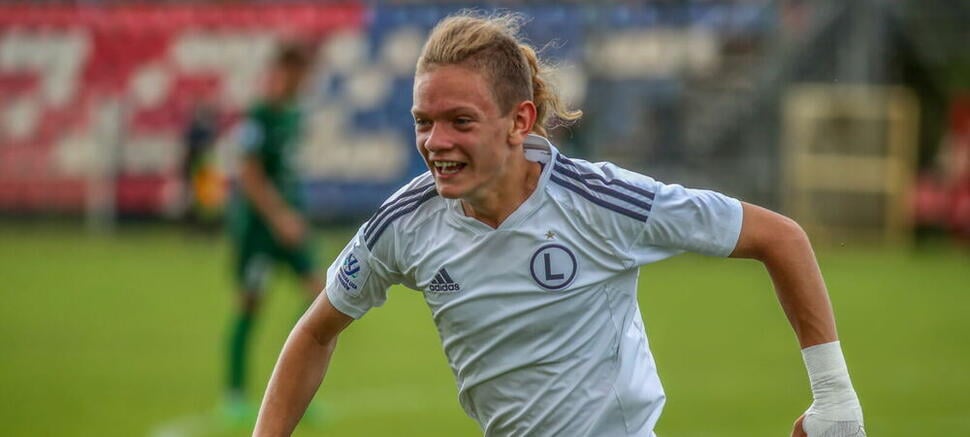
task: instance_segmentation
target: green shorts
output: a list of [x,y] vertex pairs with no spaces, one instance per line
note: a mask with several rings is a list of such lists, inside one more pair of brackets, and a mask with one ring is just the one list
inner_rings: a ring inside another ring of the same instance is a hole
[[287,266],[299,277],[304,278],[312,274],[316,264],[312,249],[312,238],[306,238],[303,243],[295,247],[282,247],[265,228],[250,229],[231,236],[234,246],[233,263],[234,274],[238,285],[244,292],[263,292],[271,272],[276,264],[283,264]]

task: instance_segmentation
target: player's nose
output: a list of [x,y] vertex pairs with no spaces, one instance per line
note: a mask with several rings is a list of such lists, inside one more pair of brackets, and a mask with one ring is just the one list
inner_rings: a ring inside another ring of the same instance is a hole
[[424,140],[424,146],[429,152],[444,151],[453,148],[454,144],[450,137],[446,129],[439,124],[432,126]]

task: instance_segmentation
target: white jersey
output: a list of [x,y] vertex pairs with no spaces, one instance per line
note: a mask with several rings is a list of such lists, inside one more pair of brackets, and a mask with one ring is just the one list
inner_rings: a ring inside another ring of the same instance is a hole
[[543,137],[531,135],[526,142],[526,157],[544,165],[536,190],[496,230],[463,214],[459,200],[438,197],[432,174],[423,174],[389,198],[360,230],[328,272],[327,296],[338,310],[356,319],[385,301],[388,287],[398,283],[422,292],[431,312],[457,383],[460,403],[468,415],[478,421],[486,436],[650,436],[666,400],[649,347],[637,301],[638,267],[688,250],[721,257],[732,253],[739,236],[742,216],[740,201],[714,192],[664,184],[608,163],[593,163],[565,157]]

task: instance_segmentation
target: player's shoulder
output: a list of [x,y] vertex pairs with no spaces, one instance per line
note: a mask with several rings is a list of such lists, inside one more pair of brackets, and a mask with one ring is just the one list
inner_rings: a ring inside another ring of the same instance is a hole
[[369,248],[373,248],[389,230],[393,231],[413,227],[428,217],[442,210],[446,206],[436,191],[434,179],[430,172],[424,172],[400,188],[385,200],[365,224],[362,236]]
[[379,210],[384,209],[395,203],[411,200],[434,191],[436,194],[434,177],[429,171],[425,171],[400,187],[381,204]]
[[609,162],[590,162],[582,159],[570,158],[561,154],[556,154],[548,186],[561,197],[569,199],[570,203],[581,212],[593,216],[613,216],[624,217],[644,223],[649,216],[657,192],[661,184],[649,176],[628,170]]

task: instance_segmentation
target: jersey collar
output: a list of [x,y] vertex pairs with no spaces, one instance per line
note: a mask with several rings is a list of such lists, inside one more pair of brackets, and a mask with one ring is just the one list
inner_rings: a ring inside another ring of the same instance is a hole
[[534,162],[539,162],[545,167],[551,160],[558,151],[556,149],[547,138],[533,134],[529,134],[524,141],[524,152],[527,159]]
[[533,214],[542,204],[547,195],[546,188],[556,156],[559,154],[558,150],[547,138],[530,133],[526,138],[523,145],[525,155],[528,160],[540,163],[543,167],[535,190],[512,214],[495,229],[475,219],[466,216],[458,199],[447,199],[448,207],[447,217],[450,222],[458,227],[473,230],[478,233],[483,233],[498,230],[507,230],[516,228]]

